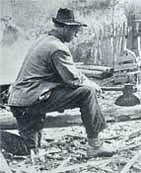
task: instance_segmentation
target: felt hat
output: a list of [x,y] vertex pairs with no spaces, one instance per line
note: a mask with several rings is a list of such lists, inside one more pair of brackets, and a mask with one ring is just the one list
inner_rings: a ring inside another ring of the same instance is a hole
[[67,25],[70,26],[87,26],[87,25],[75,20],[73,11],[69,9],[65,8],[64,9],[60,8],[57,13],[56,18],[53,17],[52,20],[54,23]]

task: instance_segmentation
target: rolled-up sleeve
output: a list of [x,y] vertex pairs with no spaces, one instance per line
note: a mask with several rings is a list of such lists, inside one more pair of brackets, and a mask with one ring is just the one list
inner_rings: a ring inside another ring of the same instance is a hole
[[53,54],[52,59],[54,65],[57,71],[57,72],[60,76],[64,82],[65,83],[73,87],[83,85],[84,80],[86,80],[86,78],[83,74],[82,76],[81,72],[75,67],[71,54],[67,53],[68,52],[57,50],[59,51],[57,51]]

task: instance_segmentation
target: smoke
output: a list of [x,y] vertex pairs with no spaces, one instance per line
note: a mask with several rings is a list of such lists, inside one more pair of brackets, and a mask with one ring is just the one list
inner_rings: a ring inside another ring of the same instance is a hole
[[11,26],[6,26],[4,30],[3,31],[2,38],[0,44],[0,68],[0,84],[9,84],[14,82],[21,66],[25,56],[27,52],[29,47],[30,47],[31,43],[26,37],[24,33],[18,27],[10,25]]

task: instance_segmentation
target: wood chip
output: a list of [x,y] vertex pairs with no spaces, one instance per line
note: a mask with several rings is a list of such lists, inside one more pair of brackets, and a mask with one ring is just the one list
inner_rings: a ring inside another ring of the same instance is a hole
[[46,173],[57,173],[61,172],[62,173],[68,171],[77,170],[81,168],[87,168],[89,166],[93,167],[94,169],[94,167],[98,168],[100,166],[101,167],[104,163],[104,166],[111,162],[111,157],[110,159],[102,160],[96,161],[98,160],[91,160],[86,163],[77,164],[65,167],[60,168],[62,169],[55,168],[57,169],[53,169],[49,171],[46,171]]
[[141,151],[138,151],[135,155],[124,167],[121,172],[122,173],[128,173],[129,170],[132,166],[137,160],[140,156],[141,158]]

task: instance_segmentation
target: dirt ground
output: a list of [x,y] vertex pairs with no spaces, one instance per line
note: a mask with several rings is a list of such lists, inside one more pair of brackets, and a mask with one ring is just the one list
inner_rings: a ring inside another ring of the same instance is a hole
[[[141,122],[140,117],[138,120],[132,119],[129,121],[108,123],[108,127],[104,131],[100,133],[100,137],[105,143],[111,147],[115,148],[118,152],[112,157],[99,157],[91,159],[88,159],[86,154],[87,144],[87,140],[85,130],[83,126],[76,126],[56,128],[49,128],[43,129],[43,136],[41,144],[42,144],[41,149],[39,153],[39,157],[35,159],[35,164],[31,163],[31,159],[28,157],[22,157],[10,155],[6,153],[5,157],[13,173],[57,173],[61,172],[66,173],[92,173],[90,172],[99,173],[141,173],[141,156],[140,152],[141,140]],[[119,108],[119,107],[113,104],[115,100],[122,92],[103,92],[103,98],[99,98],[99,103],[103,111],[107,109],[113,110]],[[132,110],[136,108],[136,112],[140,106],[136,106],[132,107],[125,107],[118,109],[120,110],[119,114],[121,115],[123,110],[128,115]],[[66,110],[66,112],[71,114],[75,110]],[[14,129],[12,132],[17,133]],[[118,115],[114,115],[115,117]]]
[[[30,159],[28,157],[24,159],[16,156],[6,157],[11,169],[15,173],[26,173],[35,172],[48,173],[53,172],[51,173],[60,172],[75,173],[80,172],[84,173],[89,172],[108,173],[119,173],[124,167],[133,157],[137,153],[139,153],[141,143],[140,130],[141,122],[139,119],[138,121],[122,122],[118,123],[108,124],[108,128],[100,134],[100,138],[104,140],[108,145],[117,149],[117,154],[110,158],[103,158],[105,157],[99,158],[87,159],[86,155],[87,143],[85,131],[82,125],[81,127],[76,126],[61,128],[55,128],[43,129],[42,149],[40,151],[40,157],[36,159],[35,164],[32,164]],[[131,167],[129,173],[141,173],[141,166],[140,162],[141,157],[139,157]]]

